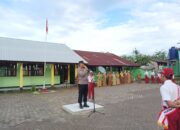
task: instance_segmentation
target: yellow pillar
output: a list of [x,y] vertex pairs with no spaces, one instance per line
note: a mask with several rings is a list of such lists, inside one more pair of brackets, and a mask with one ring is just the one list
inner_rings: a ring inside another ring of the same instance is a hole
[[68,65],[68,83],[70,83],[70,65]]
[[20,76],[19,74],[20,78],[20,88],[23,88],[23,63],[20,63]]
[[76,63],[75,65],[75,78],[77,78],[78,69],[78,65]]
[[51,86],[55,85],[54,84],[54,64],[52,64],[51,67]]

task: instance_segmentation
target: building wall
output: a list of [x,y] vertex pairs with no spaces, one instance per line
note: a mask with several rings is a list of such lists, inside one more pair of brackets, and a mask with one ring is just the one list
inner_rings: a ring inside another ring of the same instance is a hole
[[[46,68],[45,78],[43,77],[45,76],[24,76],[23,79],[23,86],[39,85],[43,85],[44,81],[44,79],[45,79],[45,83],[47,84],[51,84],[51,64],[47,64],[47,70]],[[20,82],[20,65],[18,62],[17,67],[17,72],[15,77],[0,77],[0,87],[13,87],[18,86],[19,88]],[[56,84],[60,84],[60,76],[54,76],[54,83]]]
[[[44,80],[46,84],[51,84],[51,64],[47,64],[46,73],[45,71],[45,76],[24,76],[24,86],[37,85],[43,85],[44,84]],[[60,76],[55,76],[54,79],[54,83],[56,84],[60,84]]]
[[6,87],[19,86],[20,76],[19,78],[20,72],[20,66],[21,65],[17,64],[17,69],[16,76],[8,77],[0,77],[0,87]]

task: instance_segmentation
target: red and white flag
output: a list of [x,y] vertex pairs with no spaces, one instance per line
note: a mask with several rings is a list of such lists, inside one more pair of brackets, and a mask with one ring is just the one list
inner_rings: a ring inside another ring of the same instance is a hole
[[48,19],[46,19],[46,32],[48,35]]

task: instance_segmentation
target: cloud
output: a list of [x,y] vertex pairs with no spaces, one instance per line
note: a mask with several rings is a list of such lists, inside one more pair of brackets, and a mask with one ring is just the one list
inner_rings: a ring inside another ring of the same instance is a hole
[[179,39],[180,30],[179,26],[180,22],[179,16],[180,8],[178,4],[174,3],[170,3],[156,2],[151,5],[148,9],[139,7],[131,11],[134,19],[131,20],[119,25],[107,27],[102,29],[98,29],[97,25],[92,25],[84,27],[83,26],[84,30],[79,31],[75,32],[71,37],[68,37],[66,41],[70,47],[71,46],[76,49],[81,48],[85,50],[106,51],[111,51],[116,53],[120,55],[125,54],[129,54],[135,47],[143,53],[150,54],[156,51],[161,50],[168,50],[171,46],[176,45]]
[[[80,0],[75,1],[73,0],[54,0],[50,1],[46,0],[41,0],[37,1],[33,0],[14,0],[14,3],[8,4],[0,4],[0,29],[1,27],[0,36],[20,38],[34,40],[45,41],[45,19],[48,18],[49,26],[48,41],[51,42],[65,43],[72,49],[96,51],[111,52],[119,55],[130,54],[135,47],[143,53],[150,54],[158,50],[168,50],[172,46],[179,42],[180,28],[180,2],[174,0],[170,1],[152,0],[139,0],[141,1],[133,0],[117,0],[107,1],[97,0],[99,1],[91,0],[84,1]],[[127,19],[123,19],[123,15],[117,12],[121,12],[125,10],[125,14],[129,15]],[[109,16],[108,12],[112,12],[115,11],[116,13],[113,17]],[[112,19],[116,20],[115,24],[110,24]],[[122,16],[122,20],[115,17],[119,17]]]

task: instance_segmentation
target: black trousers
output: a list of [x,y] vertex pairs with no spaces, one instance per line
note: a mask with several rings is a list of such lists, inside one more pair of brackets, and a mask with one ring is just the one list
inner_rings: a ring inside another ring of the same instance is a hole
[[85,103],[87,103],[87,99],[88,89],[88,84],[78,84],[79,94],[78,99],[78,103],[82,103],[82,99],[84,102]]

